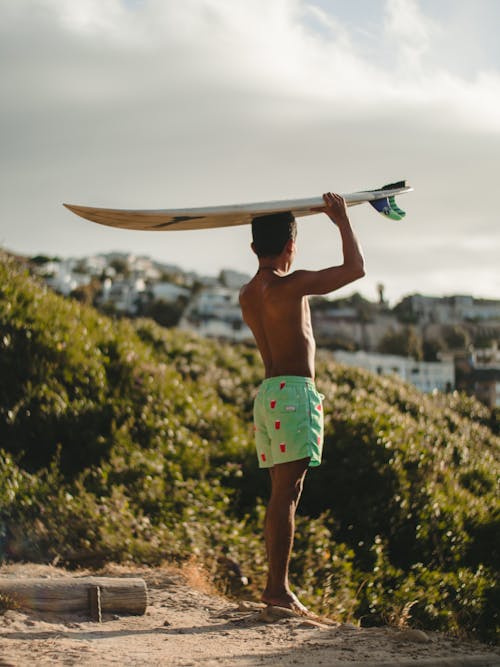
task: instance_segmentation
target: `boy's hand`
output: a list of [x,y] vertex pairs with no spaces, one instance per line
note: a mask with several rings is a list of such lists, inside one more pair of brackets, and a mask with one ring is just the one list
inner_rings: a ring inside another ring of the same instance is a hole
[[336,225],[342,222],[348,221],[348,216],[346,202],[342,196],[334,193],[324,193],[323,198],[326,207],[323,210]]

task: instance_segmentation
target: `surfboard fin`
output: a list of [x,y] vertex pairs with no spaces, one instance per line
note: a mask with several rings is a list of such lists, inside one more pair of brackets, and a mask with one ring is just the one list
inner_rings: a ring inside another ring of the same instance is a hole
[[400,221],[405,217],[406,213],[401,209],[396,204],[394,196],[389,196],[369,202],[376,210],[384,216],[396,221]]

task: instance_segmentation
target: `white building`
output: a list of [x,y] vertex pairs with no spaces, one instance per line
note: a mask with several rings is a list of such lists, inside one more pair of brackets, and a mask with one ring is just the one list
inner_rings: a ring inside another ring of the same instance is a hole
[[477,398],[492,408],[500,407],[500,351],[496,342],[490,348],[474,350],[471,354],[473,389]]
[[112,304],[117,312],[133,315],[137,314],[141,297],[144,295],[146,287],[143,279],[126,279],[114,282],[109,279],[104,281],[101,295],[99,299],[100,305],[108,304]]
[[85,268],[86,272],[93,276],[99,277],[106,272],[108,265],[106,258],[102,255],[95,255],[81,259],[81,262]]
[[150,291],[154,300],[160,300],[168,303],[172,303],[183,297],[188,299],[191,293],[191,292],[188,288],[179,286],[172,283],[163,281],[155,283],[150,287]]
[[220,276],[220,282],[227,288],[239,290],[245,284],[250,281],[250,276],[248,274],[228,269],[222,269]]
[[453,389],[455,385],[455,370],[453,361],[433,362],[424,362],[401,356],[369,353],[361,351],[357,352],[337,351],[333,354],[337,361],[346,365],[364,368],[378,375],[387,375],[396,374],[404,380],[412,384],[421,391],[428,392],[435,390],[444,392]]
[[317,339],[321,342],[328,342],[329,340],[340,341],[347,343],[354,343],[357,347],[374,351],[386,334],[400,331],[404,328],[393,313],[377,313],[368,321],[362,321],[355,307],[344,307],[317,311],[312,308],[312,322]]
[[445,297],[432,297],[415,294],[404,298],[400,305],[406,306],[412,315],[418,318],[421,324],[426,323],[456,324],[466,321],[500,321],[500,300],[486,299],[477,299],[469,295],[457,295]]
[[127,261],[130,273],[136,278],[141,278],[150,281],[156,281],[160,279],[161,273],[158,268],[156,268],[153,261],[149,257],[129,255]]
[[71,292],[79,287],[88,285],[91,281],[91,275],[75,271],[78,261],[73,259],[60,261],[51,261],[41,266],[38,270],[38,274],[44,277],[45,281],[50,288],[66,296],[70,296]]
[[252,333],[243,321],[239,304],[239,292],[223,287],[214,287],[205,289],[195,296],[180,321],[179,327],[196,332],[200,335],[210,337],[217,337],[237,341],[242,341],[252,339]]

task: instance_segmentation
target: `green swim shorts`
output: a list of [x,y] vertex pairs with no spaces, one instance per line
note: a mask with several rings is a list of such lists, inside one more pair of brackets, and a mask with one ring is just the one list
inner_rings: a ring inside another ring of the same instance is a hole
[[319,394],[312,379],[300,376],[277,376],[265,380],[261,385],[254,402],[254,425],[256,448],[260,468],[268,468],[277,464],[294,461],[309,457],[309,467],[320,466],[323,443],[323,395]]

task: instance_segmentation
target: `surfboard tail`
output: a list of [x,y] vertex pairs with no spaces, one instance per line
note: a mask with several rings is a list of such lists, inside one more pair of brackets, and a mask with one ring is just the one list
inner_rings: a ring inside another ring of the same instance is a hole
[[[406,214],[396,203],[394,194],[391,196],[384,197],[369,202],[380,214],[393,220],[398,221],[402,220]],[[406,185],[404,181],[399,183],[391,184],[385,186],[380,190],[389,190],[398,187],[403,187]]]

